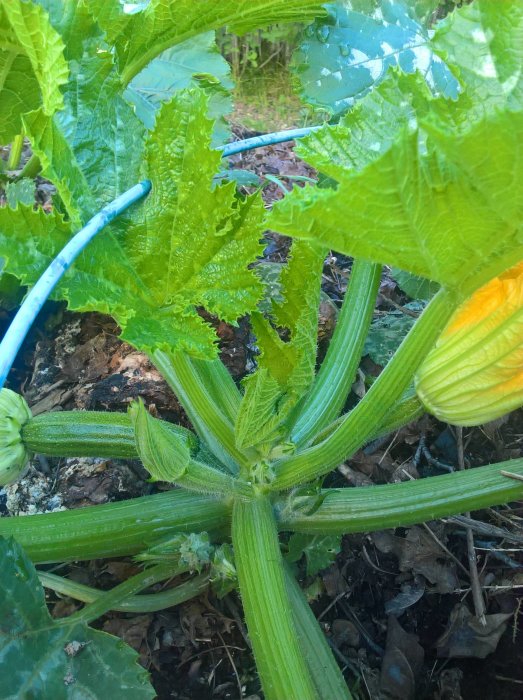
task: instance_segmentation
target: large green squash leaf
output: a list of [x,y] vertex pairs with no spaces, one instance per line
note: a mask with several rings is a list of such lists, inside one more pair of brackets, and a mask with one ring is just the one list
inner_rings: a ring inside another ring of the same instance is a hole
[[33,565],[16,541],[0,538],[0,557],[3,563],[0,579],[0,663],[2,670],[0,677],[0,696],[6,700],[22,698],[51,698],[58,700],[85,698],[121,697],[122,693],[131,700],[145,700],[156,696],[149,682],[147,672],[137,664],[138,655],[121,640],[80,623],[63,624],[51,618],[46,607],[44,593]]
[[467,92],[476,105],[475,115],[481,115],[496,105],[508,105],[517,108],[521,105],[523,94],[523,2],[519,0],[504,0],[500,3],[489,0],[475,0],[452,13],[437,26],[432,42],[436,51],[447,57],[447,61],[458,69],[459,79],[467,87]]
[[[85,222],[100,204],[104,204],[137,182],[143,154],[144,122],[152,128],[155,109],[181,87],[180,81],[172,80],[171,68],[176,65],[183,82],[202,85],[211,96],[210,116],[221,117],[230,108],[226,64],[212,48],[211,29],[230,22],[241,31],[278,19],[293,20],[302,12],[309,19],[322,12],[321,3],[273,0],[256,3],[223,3],[153,0],[135,4],[109,0],[39,0],[35,3],[14,0],[1,9],[11,20],[1,20],[0,51],[3,31],[6,54],[0,54],[0,69],[15,97],[0,101],[0,129],[3,121],[11,137],[23,126],[42,165],[42,173],[56,185],[58,193],[55,204],[77,226]],[[123,96],[123,90],[135,78],[127,93],[138,106],[138,116]],[[222,138],[228,136],[221,121],[217,134]],[[67,70],[64,55],[69,62],[70,77],[66,84]],[[13,74],[8,70],[12,62],[16,69]],[[201,62],[193,64],[199,54]]]
[[207,32],[192,38],[165,51],[141,71],[131,82],[125,91],[124,96],[134,106],[137,115],[148,129],[153,129],[157,109],[171,98],[176,91],[197,85],[205,88],[209,96],[209,117],[216,120],[213,145],[218,145],[226,141],[229,135],[229,130],[223,117],[232,111],[232,100],[230,92],[233,86],[230,74],[230,66],[217,49],[214,32]]
[[424,125],[432,140],[429,149],[416,128],[403,127],[393,145],[381,156],[360,171],[338,169],[336,174],[339,183],[336,190],[307,188],[291,193],[274,211],[270,226],[281,233],[319,242],[337,251],[397,267],[457,289],[471,290],[523,257],[523,112],[498,112],[473,124],[467,132],[454,134],[439,129],[436,122],[425,121]]
[[31,0],[36,4],[42,7],[48,14],[51,25],[60,35],[64,44],[64,54],[67,61],[74,59],[80,60],[87,46],[91,44],[100,48],[103,42],[103,34],[93,21],[92,17],[88,11],[83,0]]
[[300,154],[332,179],[335,189],[314,189],[309,187],[294,192],[275,208],[269,225],[283,233],[321,242],[341,252],[392,265],[468,293],[523,257],[522,208],[523,204],[522,169],[523,101],[520,88],[523,69],[523,2],[514,0],[494,8],[485,0],[480,1],[456,11],[438,27],[432,41],[458,67],[462,92],[457,100],[434,99],[415,77],[393,75],[368,95],[335,127],[325,127],[299,145]]
[[[121,84],[115,66],[113,53],[105,42],[104,36],[83,4],[70,0],[40,0],[37,9],[42,15],[47,10],[53,30],[62,36],[65,55],[69,62],[69,80],[62,87],[62,109],[51,114],[42,107],[26,113],[23,118],[24,128],[42,165],[42,173],[56,185],[59,197],[55,203],[78,226],[85,222],[101,204],[105,204],[138,181],[143,147],[144,127],[122,96]],[[17,90],[25,90],[25,76]]]
[[412,16],[412,8],[405,3],[383,0],[378,3],[371,3],[361,11],[350,9],[343,2],[327,5],[328,16],[318,20],[307,28],[303,42],[293,56],[293,63],[301,88],[302,97],[306,102],[336,114],[344,112],[360,98],[381,82],[390,67],[397,66],[406,73],[420,72],[433,93],[456,98],[459,92],[458,81],[432,44],[429,31]]
[[50,119],[40,110],[27,114],[23,121],[34,151],[39,157],[43,167],[43,174],[56,185],[66,212],[77,223],[84,223],[98,208],[138,182],[142,158],[145,129],[129,104],[118,94],[119,84],[111,54],[102,52],[93,55],[85,54],[80,62],[74,60],[70,62],[71,76],[65,91],[65,108]]
[[[104,233],[104,240],[94,242],[89,253],[80,257],[73,268],[51,296],[56,299],[67,299],[71,309],[81,310],[88,298],[93,309],[112,314],[123,324],[133,312],[132,304],[141,302],[142,288],[136,278],[135,272],[113,237]],[[20,205],[14,210],[7,207],[0,208],[0,249],[5,259],[5,269],[20,280],[22,284],[30,286],[35,283],[46,268],[71,237],[73,233],[70,223],[66,223],[57,212],[46,214],[41,210],[35,212],[32,207]],[[115,270],[111,275],[111,265]],[[108,274],[105,278],[104,269]]]
[[[69,270],[55,292],[55,298],[66,299],[73,310],[110,313],[121,326],[123,339],[144,350],[185,350],[198,357],[212,357],[215,352],[215,333],[197,314],[196,307],[204,306],[210,313],[230,322],[254,309],[263,292],[262,283],[249,267],[261,251],[260,242],[264,210],[259,195],[241,201],[236,198],[234,183],[218,187],[211,186],[220,161],[220,154],[209,147],[213,123],[206,117],[207,101],[202,91],[193,90],[180,93],[159,111],[155,127],[147,141],[142,174],[152,180],[152,192],[125,222],[99,235]],[[6,258],[6,270],[19,277],[26,284],[33,284],[73,232],[71,226],[63,222],[57,212],[49,216],[20,205],[16,210],[0,209],[0,255]]]
[[241,33],[277,22],[307,21],[323,13],[322,2],[315,0],[224,0],[218,2],[214,0],[175,0],[152,0],[127,4],[127,13],[119,0],[85,0],[94,17],[105,32],[109,43],[115,46],[123,84],[127,85],[144,66],[166,49],[199,34],[226,26],[232,31]]
[[234,182],[211,190],[211,184],[220,162],[220,154],[210,148],[212,123],[206,116],[207,101],[201,91],[192,90],[178,94],[159,113],[154,130],[148,140],[146,152],[146,173],[153,183],[153,188],[143,207],[143,222],[134,224],[126,232],[125,246],[139,275],[154,292],[156,303],[167,312],[176,313],[184,318],[179,331],[184,335],[186,324],[196,327],[210,339],[209,329],[191,309],[192,305],[201,305],[224,320],[233,321],[254,308],[262,293],[262,285],[252,270],[247,269],[261,251],[261,226],[264,211],[260,196],[253,196],[242,202],[236,199]]
[[[297,142],[294,150],[303,160],[313,163],[316,168],[333,181],[340,181],[349,171],[361,169],[387,152],[397,139],[400,132],[409,124],[416,124],[418,111],[426,112],[428,91],[421,78],[405,77],[398,75],[396,79],[384,81],[358,103],[334,126],[326,124],[322,128]],[[416,106],[412,103],[414,94],[419,96]]]
[[42,8],[32,3],[21,0],[11,0],[0,5],[0,136],[3,143],[8,143],[22,129],[21,116],[26,112],[41,107],[44,113],[49,116],[62,106],[63,102],[59,87],[67,81],[68,69],[63,53],[64,46],[60,35],[54,30]]

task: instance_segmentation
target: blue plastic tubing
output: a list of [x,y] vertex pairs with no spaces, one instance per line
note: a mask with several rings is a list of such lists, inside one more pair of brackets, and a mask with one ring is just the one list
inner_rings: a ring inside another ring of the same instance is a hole
[[226,144],[216,149],[222,151],[222,156],[225,157],[256,148],[288,141],[301,138],[321,128],[321,126],[313,126],[296,129],[280,131],[258,136],[243,140]]
[[[0,344],[0,388],[2,388],[18,352],[29,330],[45,302],[63,275],[82,251],[93,238],[98,233],[131,205],[146,196],[151,190],[150,180],[144,180],[116,198],[91,219],[66,245],[52,262],[29,292],[3,338]],[[305,128],[281,131],[227,144],[218,148],[224,157],[259,147],[296,139],[307,135],[320,127]]]
[[7,375],[11,368],[19,349],[36,317],[52,291],[68,268],[93,237],[132,204],[148,194],[151,188],[151,181],[145,180],[125,192],[105,207],[88,222],[66,245],[52,262],[29,292],[3,338],[0,344],[0,388],[3,387]]

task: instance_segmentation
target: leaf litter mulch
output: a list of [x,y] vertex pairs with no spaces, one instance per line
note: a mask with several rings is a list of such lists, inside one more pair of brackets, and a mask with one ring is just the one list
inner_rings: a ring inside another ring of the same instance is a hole
[[[307,557],[294,563],[303,587],[356,698],[399,700],[519,699],[523,694],[522,604],[523,600],[523,504],[512,504],[413,527],[343,537],[340,551],[330,543],[309,543]],[[96,314],[73,315],[58,304],[49,304],[25,344],[8,386],[23,393],[34,412],[77,409],[125,411],[130,401],[141,395],[154,415],[187,425],[187,419],[172,392],[145,356],[117,339],[118,328],[109,318]],[[110,613],[96,623],[99,628],[121,637],[139,653],[141,663],[150,671],[159,699],[196,700],[262,698],[236,593],[219,600],[210,592],[175,608],[148,615]],[[328,478],[327,485],[363,487],[418,478],[522,456],[523,410],[499,422],[460,432],[428,416],[364,448]],[[0,491],[0,513],[7,518],[132,498],[169,488],[168,484],[150,484],[140,462],[93,459],[49,459],[39,456],[24,480]],[[373,333],[351,394],[353,401],[365,391],[365,376],[376,376],[417,312],[386,269],[377,303]],[[289,144],[279,144],[233,157],[232,168],[249,170],[262,180],[267,207],[298,180],[315,176],[294,154]],[[324,354],[350,273],[351,260],[330,255],[325,264],[319,354]],[[137,571],[131,560],[77,562],[52,570],[99,589],[109,589]],[[223,359],[237,381],[254,366],[255,350],[246,322],[235,328],[216,322]],[[265,262],[268,266],[286,260],[289,240],[268,232]],[[72,599],[49,592],[48,601],[54,617],[71,614],[81,605]],[[36,199],[48,208],[52,192],[44,181],[37,183]],[[0,323],[5,327],[12,313],[3,312]],[[316,546],[316,566],[309,565]],[[469,561],[475,551],[476,567]]]

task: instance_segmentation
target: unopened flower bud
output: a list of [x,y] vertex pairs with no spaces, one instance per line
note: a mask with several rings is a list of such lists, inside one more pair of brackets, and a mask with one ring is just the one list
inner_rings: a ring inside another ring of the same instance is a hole
[[21,433],[21,428],[32,416],[30,409],[23,397],[8,389],[1,389],[0,394],[0,487],[11,483],[21,476],[27,466],[30,455],[22,442]]
[[419,397],[429,412],[441,420],[455,425],[470,426],[482,424],[493,420],[523,405],[523,263],[519,263],[478,290],[458,308],[432,350],[425,359],[417,374],[416,389]]

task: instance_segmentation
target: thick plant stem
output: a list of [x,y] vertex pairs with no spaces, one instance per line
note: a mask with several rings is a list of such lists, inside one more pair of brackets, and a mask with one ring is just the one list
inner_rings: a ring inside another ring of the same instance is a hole
[[271,485],[274,490],[281,490],[321,477],[336,467],[368,441],[369,437],[375,433],[387,414],[412,382],[417,368],[443,329],[458,304],[452,292],[440,290],[427,307],[384,370],[358,405],[339,423],[339,427],[322,442],[279,462],[274,465],[276,476]]
[[298,445],[306,444],[330,423],[335,420],[343,408],[355,377],[372,317],[381,276],[381,266],[367,261],[354,261],[350,281],[327,353],[318,373],[311,391],[300,408],[300,415],[291,433],[291,441]]
[[246,619],[258,671],[267,700],[313,700],[318,697],[299,646],[287,592],[277,530],[270,500],[265,496],[259,496],[248,502],[235,502],[233,511],[232,536],[240,590]]
[[24,140],[24,133],[22,132],[15,137],[11,145],[11,148],[7,164],[7,170],[16,170],[19,164],[22,153],[23,146]]
[[15,537],[35,563],[44,563],[124,556],[139,553],[161,538],[177,532],[187,533],[207,531],[210,535],[229,532],[231,508],[230,502],[176,489],[170,492],[124,501],[66,511],[23,517],[0,518],[0,537]]
[[186,470],[179,478],[172,479],[179,485],[189,490],[210,495],[221,496],[225,497],[234,495],[236,497],[249,499],[252,495],[252,487],[250,483],[242,479],[236,478],[221,470],[200,462],[191,459]]
[[[166,493],[81,509],[23,517],[0,518],[0,536],[16,538],[36,564],[136,554],[160,539],[174,532],[208,532],[212,535],[225,534],[230,530],[230,503],[178,490],[173,490]],[[500,504],[521,498],[523,493],[522,482],[502,475],[502,470],[523,476],[523,459],[505,462],[442,476],[390,485],[353,489],[329,489],[319,492],[317,496],[291,496],[281,498],[276,505],[279,529],[317,534],[328,533],[363,532],[391,527],[406,526],[433,519]]]
[[200,375],[201,379],[211,395],[213,400],[226,417],[234,425],[236,420],[241,398],[240,392],[228,370],[220,359],[209,361],[195,359],[191,359],[192,363],[196,372]]
[[285,565],[285,577],[287,589],[291,604],[293,618],[298,635],[301,649],[305,657],[317,694],[318,700],[352,700],[352,697],[337,663],[334,658],[324,635],[305,597],[289,567]]
[[[178,605],[205,592],[209,585],[208,575],[201,574],[167,590],[152,594],[133,595],[114,605],[111,609],[115,611],[134,613],[147,613],[154,612]],[[103,597],[106,592],[64,578],[48,572],[37,571],[40,582],[45,587],[65,596],[87,603],[92,603]],[[176,574],[172,572],[172,576],[184,573],[179,569]]]
[[301,497],[290,495],[279,503],[276,508],[281,529],[314,534],[342,534],[352,532],[368,532],[388,528],[403,527],[456,514],[501,504],[520,499],[523,495],[523,482],[503,475],[503,471],[523,476],[523,458],[438,476],[399,483],[360,488],[326,489],[313,496]]
[[33,154],[26,163],[18,177],[16,178],[17,180],[25,178],[35,178],[40,172],[42,167],[39,157]]
[[[418,398],[413,387],[405,392],[398,402],[393,406],[376,429],[367,439],[368,443],[387,435],[395,431],[413,421],[419,418],[425,413],[425,409]],[[345,419],[343,415],[316,437],[313,444],[318,444],[324,440],[336,430]]]
[[57,621],[59,624],[69,625],[80,623],[88,624],[114,608],[127,598],[134,595],[156,583],[157,583],[177,574],[176,566],[175,568],[172,563],[162,563],[147,569],[126,580],[109,591],[105,592],[94,601],[88,604],[81,610],[67,617]]
[[164,377],[182,405],[200,438],[205,442],[216,457],[233,473],[238,473],[238,466],[247,466],[251,463],[247,454],[236,448],[233,424],[217,406],[190,358],[181,352],[169,354],[162,351],[155,351],[152,355],[151,359]]

